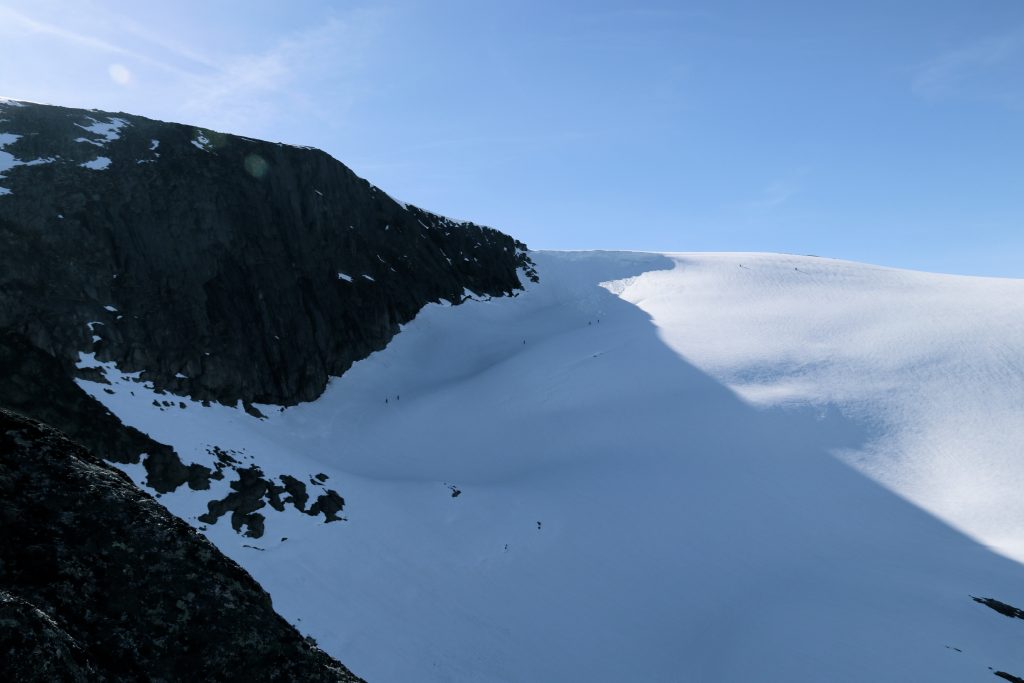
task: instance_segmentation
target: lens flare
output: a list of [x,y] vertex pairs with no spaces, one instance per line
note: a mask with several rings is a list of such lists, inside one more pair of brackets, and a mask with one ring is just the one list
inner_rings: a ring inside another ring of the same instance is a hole
[[247,172],[255,178],[260,179],[266,174],[269,169],[269,165],[264,158],[256,154],[249,154],[244,161],[244,165]]
[[111,79],[116,83],[123,86],[130,84],[133,78],[130,70],[125,66],[115,62],[108,67],[108,72]]

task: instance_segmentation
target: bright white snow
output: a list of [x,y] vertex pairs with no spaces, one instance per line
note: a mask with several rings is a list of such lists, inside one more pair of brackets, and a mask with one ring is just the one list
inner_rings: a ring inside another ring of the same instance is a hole
[[101,136],[102,140],[97,140],[86,138],[77,138],[75,142],[83,142],[103,147],[108,143],[120,138],[120,129],[129,123],[125,120],[117,117],[112,117],[105,121],[100,121],[91,117],[86,117],[89,122],[89,125],[75,124],[75,125],[95,135]]
[[87,162],[80,164],[82,167],[94,170],[105,170],[111,165],[111,159],[102,156]]
[[[972,594],[1023,604],[1024,568],[954,530],[906,500],[903,493],[928,506],[928,488],[946,475],[899,478],[898,473],[924,471],[927,439],[936,462],[972,463],[951,471],[976,478],[976,498],[1003,495],[994,478],[1017,476],[1000,439],[1018,429],[1012,403],[1019,396],[1021,283],[928,275],[826,260],[768,255],[688,255],[535,253],[542,281],[517,297],[427,307],[384,350],[355,365],[317,401],[284,410],[259,405],[267,420],[224,406],[163,409],[150,387],[83,352],[82,365],[103,367],[113,385],[79,382],[125,421],[178,448],[184,459],[210,463],[210,445],[232,449],[270,474],[325,475],[346,499],[345,522],[322,525],[301,515],[267,510],[267,535],[258,541],[240,538],[223,519],[206,533],[268,588],[279,611],[359,674],[372,681],[990,681],[992,668],[1024,672],[1019,624],[971,601]],[[160,500],[195,525],[203,497],[181,490]],[[992,534],[1017,543],[1023,532],[1008,524]],[[852,462],[887,482],[882,486],[846,463]],[[145,470],[125,468],[137,481]],[[227,480],[210,495],[225,495]]]
[[210,139],[201,131],[197,130],[195,139],[190,141],[192,145],[201,150],[209,152],[212,146]]
[[22,136],[8,133],[0,133],[0,174],[14,167],[18,163],[12,154],[2,151],[4,147],[17,141]]
[[755,254],[680,254],[672,257],[677,265],[673,271],[647,274],[621,295],[649,313],[667,345],[757,405],[811,404],[841,406],[844,413],[872,426],[872,442],[847,454],[849,460],[920,505],[1019,561],[1024,561],[1024,373],[1024,280],[953,276],[885,268],[816,257]]
[[152,154],[153,158],[136,160],[136,164],[155,163],[161,155],[157,150],[159,146],[159,140],[155,139],[151,139],[149,150]]

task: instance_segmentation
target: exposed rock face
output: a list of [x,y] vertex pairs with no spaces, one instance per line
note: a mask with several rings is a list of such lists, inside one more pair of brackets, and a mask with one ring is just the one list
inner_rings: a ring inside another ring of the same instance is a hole
[[255,415],[254,403],[293,404],[319,397],[329,380],[386,343],[425,303],[445,299],[459,304],[467,289],[480,296],[512,295],[522,286],[519,275],[537,279],[524,245],[495,230],[448,219],[398,203],[319,150],[270,143],[132,116],[0,100],[0,371],[0,405],[53,424],[112,462],[137,462],[143,452],[148,485],[162,493],[184,485],[205,490],[228,469],[239,473],[227,498],[209,503],[209,524],[230,511],[233,527],[255,537],[262,534],[262,507],[291,505],[309,515],[337,521],[344,499],[326,487],[307,507],[309,494],[294,485],[224,461],[211,468],[181,461],[172,449],[128,428],[70,381],[73,376],[101,379],[100,372],[75,369],[81,353],[92,353],[164,391],[234,405],[240,401]]
[[[164,391],[227,404],[293,404],[319,397],[329,379],[384,345],[429,301],[463,302],[466,290],[484,296],[514,295],[521,276],[537,279],[524,245],[495,230],[452,220],[394,201],[322,151],[252,140],[133,116],[0,100],[0,405],[55,425],[102,458],[121,463],[144,462],[148,485],[160,492],[210,488],[210,481],[236,474],[226,498],[210,501],[207,524],[229,514],[233,528],[254,537],[263,534],[263,506],[286,507],[326,521],[338,521],[345,501],[318,476],[307,484],[285,473],[275,479],[223,452],[211,467],[182,462],[174,450],[123,424],[74,382],[75,376],[105,382],[100,371],[75,368],[82,354],[94,354]],[[248,575],[190,528],[80,446],[50,429],[0,409],[0,680],[359,680],[303,638],[273,611],[268,597]]]
[[235,468],[239,476],[237,480],[230,483],[231,493],[221,500],[213,500],[208,503],[208,512],[200,516],[199,521],[210,524],[216,523],[220,517],[230,512],[232,529],[240,533],[245,526],[245,535],[256,538],[263,536],[265,517],[257,511],[268,505],[279,511],[283,511],[287,503],[300,512],[315,517],[323,515],[325,522],[339,521],[343,519],[336,514],[344,509],[344,500],[336,491],[328,489],[317,497],[312,506],[305,507],[309,497],[305,484],[289,475],[282,475],[280,484],[266,477],[258,466],[253,465],[247,468]]
[[1011,605],[992,598],[971,597],[976,602],[984,605],[1007,617],[1020,619],[1024,620],[1024,611]]
[[[1024,611],[1016,607],[993,598],[971,596],[974,601],[980,604],[984,605],[1001,614],[1012,619],[1020,619],[1024,620]],[[1024,683],[1024,678],[1002,671],[995,670],[990,667],[996,677],[1015,683]]]
[[341,375],[354,362],[379,349],[430,300],[462,301],[464,288],[482,295],[509,295],[521,287],[517,269],[533,270],[524,245],[497,231],[447,219],[397,203],[322,151],[258,141],[130,115],[0,102],[0,142],[7,159],[0,193],[0,327],[15,331],[68,365],[88,351],[165,389],[203,400],[259,402],[288,405],[318,397],[330,376]]
[[[90,450],[108,460],[121,463],[137,463],[141,452],[149,453],[152,467],[160,469],[161,463],[176,463],[181,468],[170,472],[154,471],[155,478],[167,484],[166,490],[171,490],[188,481],[190,473],[179,461],[170,447],[160,444],[137,430],[125,426],[103,406],[78,387],[58,360],[33,345],[23,335],[0,331],[0,405],[52,425]],[[194,488],[209,488],[209,477],[197,472]]]
[[21,681],[67,681],[82,683],[99,679],[101,675],[87,652],[49,616],[29,603],[0,589],[0,673],[6,680]]
[[273,611],[270,598],[244,570],[225,557],[192,528],[172,515],[118,472],[50,428],[0,409],[0,588],[0,679],[21,681],[186,680],[233,681],[359,681],[357,677],[312,644]]
[[1024,683],[1024,679],[1006,672],[1000,671],[994,671],[994,675],[1007,681],[1010,681],[1010,683]]
[[311,484],[320,485],[322,490],[312,506],[305,506],[309,496],[305,484],[287,475],[282,476],[279,483],[255,467],[243,468],[238,460],[216,448],[218,461],[214,469],[195,463],[185,465],[170,447],[159,443],[133,428],[127,427],[75,383],[56,359],[29,343],[22,335],[0,332],[0,404],[50,424],[104,459],[119,463],[138,463],[141,459],[147,471],[146,484],[159,493],[166,493],[186,484],[193,490],[208,490],[211,480],[220,480],[235,472],[239,478],[229,484],[233,492],[224,500],[210,500],[210,513],[200,521],[212,524],[228,511],[232,512],[231,522],[235,530],[257,538],[264,534],[264,515],[257,511],[268,505],[279,511],[290,505],[300,512],[330,522],[342,519],[336,514],[343,509],[344,500],[336,491],[322,487],[327,478]]

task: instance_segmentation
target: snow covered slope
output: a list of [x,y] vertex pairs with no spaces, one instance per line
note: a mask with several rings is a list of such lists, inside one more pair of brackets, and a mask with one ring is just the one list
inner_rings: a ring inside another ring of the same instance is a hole
[[847,455],[850,461],[922,506],[1018,561],[1024,559],[1024,280],[953,276],[900,270],[823,258],[757,254],[678,254],[672,273],[650,273],[622,294],[651,315],[665,342],[688,360],[757,405],[813,404],[841,406],[843,413],[870,427],[871,442]]
[[[205,532],[270,590],[278,611],[369,681],[986,681],[998,670],[1024,674],[1024,621],[1002,616],[971,599],[972,594],[1024,605],[1024,567],[944,524],[904,495],[1009,553],[1020,546],[1024,530],[991,510],[1014,511],[1006,493],[1023,470],[1011,450],[1021,405],[1021,283],[917,274],[821,259],[766,255],[658,255],[631,253],[536,253],[541,282],[514,298],[427,307],[383,350],[358,363],[314,402],[283,410],[261,405],[266,420],[220,405],[163,410],[149,389],[107,366],[112,385],[81,384],[128,423],[177,448],[184,459],[211,464],[215,445],[268,472],[326,474],[346,498],[346,521],[316,526],[297,516],[267,512],[267,534],[257,541],[240,538],[222,521]],[[194,496],[175,493],[162,498],[171,510],[198,525]]]

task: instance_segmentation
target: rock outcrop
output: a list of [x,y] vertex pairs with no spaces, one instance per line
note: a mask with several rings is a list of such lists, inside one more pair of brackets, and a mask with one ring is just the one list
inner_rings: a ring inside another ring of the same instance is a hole
[[255,537],[262,533],[261,507],[290,505],[309,515],[337,521],[344,501],[338,492],[323,487],[309,506],[285,474],[279,481],[224,460],[212,468],[182,461],[171,448],[129,428],[72,383],[74,377],[103,381],[101,371],[75,367],[85,353],[93,361],[110,361],[162,392],[244,407],[255,415],[254,403],[289,405],[318,398],[330,377],[341,375],[355,362],[380,349],[429,301],[463,302],[469,292],[479,296],[515,295],[523,277],[538,278],[523,244],[495,230],[442,217],[396,201],[320,150],[271,143],[133,116],[0,100],[0,370],[0,404],[54,425],[110,461],[145,464],[148,486],[161,493],[183,486],[205,490],[228,469],[237,473],[227,499],[209,502],[209,524],[230,511],[233,527]]
[[[254,466],[245,467],[228,453],[215,448],[216,466],[212,468],[196,463],[185,465],[171,448],[130,427],[126,426],[73,381],[59,361],[14,332],[0,332],[0,405],[35,418],[60,430],[67,436],[108,461],[125,464],[142,462],[146,470],[146,485],[158,493],[167,493],[185,485],[194,490],[208,490],[212,480],[220,480],[233,473],[238,477],[229,484],[232,491],[225,500],[209,500],[209,513],[200,520],[211,525],[230,510],[232,528],[256,539],[264,534],[264,517],[260,510],[268,505],[279,511],[289,505],[299,512],[328,522],[342,519],[336,514],[343,509],[344,500],[335,490],[324,487],[325,479],[316,482],[322,491],[311,506],[306,505],[310,496],[304,483],[286,474],[277,481]],[[105,381],[101,373],[91,379]]]
[[0,316],[0,328],[14,331],[70,367],[82,352],[90,352],[169,391],[230,404],[241,401],[289,405],[319,397],[329,377],[341,375],[354,362],[379,349],[429,301],[461,302],[467,289],[480,295],[510,295],[520,288],[519,272],[535,275],[524,245],[493,229],[453,221],[395,201],[322,151],[249,139],[130,115],[0,101]]
[[269,596],[243,569],[222,554],[186,523],[176,518],[124,476],[57,431],[0,408],[0,590],[0,679],[23,681],[203,680],[208,681],[360,681],[355,675],[319,649],[274,612]]

